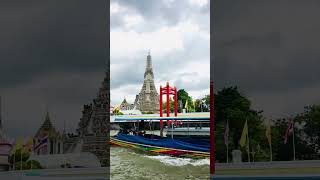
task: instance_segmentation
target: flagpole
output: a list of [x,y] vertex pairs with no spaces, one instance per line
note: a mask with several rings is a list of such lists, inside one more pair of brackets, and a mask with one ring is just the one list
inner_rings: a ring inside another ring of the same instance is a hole
[[229,163],[229,159],[228,150],[228,143],[226,149],[227,147],[227,163]]
[[[33,156],[33,152],[34,144],[33,146],[34,139],[32,137],[32,146],[30,154],[30,155],[29,159],[31,156],[32,154]],[[32,161],[30,158],[30,169],[32,170]]]
[[249,137],[249,133],[248,135],[248,139],[247,137],[248,141],[247,140],[248,143],[247,148],[248,158],[248,162],[250,162],[250,148]]
[[229,163],[228,147],[229,141],[229,123],[227,118],[227,122],[225,132],[225,140],[226,144],[227,156],[227,163]]
[[269,146],[270,150],[270,160],[272,163],[273,159],[272,146],[271,132],[270,133],[270,142]]
[[272,138],[271,127],[271,123],[269,118],[269,125],[268,123],[269,133],[269,138],[267,139],[271,139],[270,140],[269,144],[270,143],[269,145],[270,155],[270,159],[271,163],[273,160],[272,145]]
[[22,170],[22,149],[24,148],[21,148],[20,155],[20,170]]
[[294,158],[293,156],[294,160],[293,158],[294,162],[296,159],[295,144],[295,133],[294,126],[294,122],[292,119],[292,121],[293,125],[292,123],[293,135],[293,154]]
[[[250,162],[250,148],[249,135],[249,128],[247,124],[247,128],[248,128],[247,131],[248,131],[247,134],[247,144],[248,142],[247,148],[248,158],[248,162]],[[246,122],[247,123],[247,119]]]
[[13,170],[15,170],[15,162],[16,158],[15,153],[16,149],[14,152],[14,157],[13,166]]

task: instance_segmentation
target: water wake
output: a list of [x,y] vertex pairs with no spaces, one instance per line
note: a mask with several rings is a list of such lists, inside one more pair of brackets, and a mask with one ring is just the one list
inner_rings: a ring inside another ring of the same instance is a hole
[[166,156],[159,155],[157,156],[143,156],[150,159],[154,159],[159,161],[164,164],[170,166],[187,166],[185,165],[199,166],[210,165],[210,160],[208,159],[199,159],[197,160],[189,158],[182,158]]

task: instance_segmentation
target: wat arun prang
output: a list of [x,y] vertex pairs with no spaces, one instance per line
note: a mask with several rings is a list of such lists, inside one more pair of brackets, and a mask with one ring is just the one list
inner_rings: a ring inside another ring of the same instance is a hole
[[[154,79],[154,75],[152,65],[152,59],[150,53],[149,53],[147,57],[145,73],[144,74],[144,81],[140,92],[136,97],[135,101],[132,107],[133,107],[139,110],[144,113],[159,113],[159,95],[155,86]],[[126,100],[124,100],[122,104],[120,106],[122,110],[126,110],[128,109],[127,105],[125,105]]]
[[[90,152],[96,155],[100,160],[103,165],[111,164],[109,162],[110,151],[109,147],[109,133],[110,113],[109,108],[110,97],[109,88],[110,86],[108,77],[109,77],[107,72],[106,76],[103,81],[96,98],[94,99],[92,103],[88,105],[84,105],[84,108],[82,112],[82,117],[79,123],[79,128],[77,129],[78,137],[82,140],[82,145],[81,152]],[[71,147],[74,142],[70,142]]]

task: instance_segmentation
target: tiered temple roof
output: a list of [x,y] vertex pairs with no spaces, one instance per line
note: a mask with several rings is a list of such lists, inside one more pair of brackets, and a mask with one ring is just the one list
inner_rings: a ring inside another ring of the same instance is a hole
[[36,134],[35,133],[35,137],[39,137],[43,135],[43,133],[48,133],[49,137],[51,138],[60,137],[60,133],[56,130],[52,122],[51,121],[50,116],[48,111],[46,114],[45,120],[38,130]]

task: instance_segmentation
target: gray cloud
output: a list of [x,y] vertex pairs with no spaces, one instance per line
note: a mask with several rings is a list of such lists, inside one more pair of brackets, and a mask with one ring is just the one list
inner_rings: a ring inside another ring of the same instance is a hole
[[0,1],[0,21],[1,27],[0,40],[0,63],[0,94],[4,100],[3,104],[5,131],[12,137],[32,135],[44,120],[45,106],[48,106],[54,123],[58,129],[62,129],[64,120],[70,131],[74,131],[81,115],[82,105],[89,102],[95,96],[106,71],[108,34],[107,19],[107,1],[97,1],[91,2],[78,0],[74,1],[39,1],[34,0],[26,2]]
[[[101,57],[101,53],[105,52],[106,27],[105,18],[96,18],[105,16],[105,6],[98,7],[98,5],[105,5],[105,3],[94,3],[89,5],[81,1],[77,2],[77,6],[74,5],[74,1],[70,1],[58,4],[48,1],[38,2],[34,1],[27,4],[20,5],[23,7],[10,6],[10,4],[2,4],[2,8],[7,9],[1,12],[1,21],[4,25],[4,29],[1,34],[1,61],[4,62],[0,67],[0,71],[7,76],[0,76],[1,85],[4,86],[30,80],[33,76],[59,71],[79,72],[97,70],[95,69],[103,70],[101,65],[106,61],[105,57]],[[9,75],[12,79],[6,79]],[[23,74],[22,77],[19,73]]]
[[[191,72],[182,72],[189,63],[209,64],[209,42],[208,38],[202,35],[209,36],[209,22],[210,18],[209,13],[209,4],[201,7],[192,4],[188,1],[170,1],[166,0],[152,1],[144,1],[112,0],[111,3],[118,4],[121,8],[127,10],[112,14],[111,19],[111,31],[124,32],[133,31],[141,35],[159,30],[163,28],[171,28],[176,27],[181,23],[190,23],[197,26],[200,30],[202,34],[195,32],[190,29],[184,30],[187,32],[181,32],[182,38],[182,48],[177,50],[154,55],[151,48],[151,53],[153,61],[153,68],[156,81],[171,81],[176,84],[178,88],[184,88],[190,91],[202,91],[209,88],[209,74],[207,79],[203,78],[193,84],[184,82],[188,74],[200,75],[201,69],[187,69]],[[128,55],[124,55],[120,57],[111,54],[111,64],[116,66],[122,65],[120,70],[111,69],[111,93],[117,91],[120,95],[119,91],[132,96],[136,96],[126,86],[133,85],[130,87],[140,87],[143,82],[143,75],[145,68],[145,64],[148,46],[146,49],[135,52],[134,57]],[[128,28],[125,23],[125,17],[129,15],[137,15],[143,17],[142,21]],[[113,103],[120,103],[123,97],[111,96]],[[166,45],[155,41],[156,45],[165,47]],[[140,89],[134,93],[138,94]],[[167,36],[164,33],[159,35]]]
[[127,8],[126,13],[121,13],[113,15],[111,22],[111,28],[124,28],[125,22],[123,19],[124,18],[124,14],[129,13],[137,14],[143,17],[148,23],[138,25],[135,30],[138,32],[147,32],[152,31],[156,28],[159,28],[165,26],[173,26],[182,21],[190,19],[196,19],[202,28],[206,28],[209,32],[208,26],[210,9],[208,5],[207,6],[199,7],[192,5],[189,1],[185,0],[181,1],[177,0],[167,1],[169,0],[159,0],[155,1],[145,0],[112,0],[111,3],[116,3],[123,7]]
[[[318,10],[320,6],[320,2],[314,1],[258,1],[260,2],[247,0],[239,2],[223,1],[215,1],[214,8],[214,56],[214,77],[218,88],[229,85],[237,85],[249,96],[254,97],[254,105],[265,110],[267,115],[281,114],[283,111],[293,113],[303,110],[303,106],[310,103],[310,91],[304,89],[316,88],[320,87],[320,82],[317,78],[320,66],[319,61],[320,56],[319,45],[320,36],[318,34],[320,27],[317,18],[320,14]],[[293,97],[296,97],[296,103],[291,102]],[[313,95],[316,100],[318,96],[315,92]],[[274,106],[279,103],[283,104],[280,106]],[[281,99],[278,98],[281,93]],[[301,98],[307,96],[308,94],[308,98]]]

